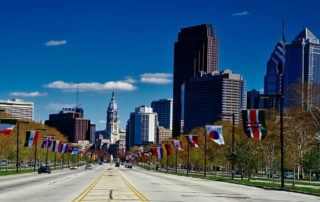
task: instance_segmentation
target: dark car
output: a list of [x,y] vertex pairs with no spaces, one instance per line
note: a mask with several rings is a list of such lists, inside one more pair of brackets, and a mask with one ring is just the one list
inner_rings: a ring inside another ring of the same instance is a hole
[[51,174],[51,170],[49,166],[41,166],[40,168],[39,166],[38,173],[38,174],[45,173]]
[[115,166],[118,167],[120,167],[120,163],[118,162],[116,162]]
[[99,161],[99,165],[102,165],[104,163],[100,162]]

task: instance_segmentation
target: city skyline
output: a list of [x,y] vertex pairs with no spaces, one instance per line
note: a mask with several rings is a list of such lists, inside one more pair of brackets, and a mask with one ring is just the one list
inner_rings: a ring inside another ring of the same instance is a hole
[[[0,33],[0,65],[4,74],[8,76],[2,79],[1,100],[20,98],[27,102],[34,102],[34,108],[35,120],[47,120],[50,113],[57,113],[64,106],[76,105],[76,88],[80,91],[79,100],[85,112],[85,117],[91,119],[97,126],[98,130],[105,129],[105,115],[112,90],[115,90],[119,108],[120,128],[124,129],[130,113],[138,106],[143,105],[150,106],[152,101],[163,98],[172,98],[173,45],[177,40],[177,34],[181,28],[202,24],[212,24],[220,41],[219,48],[219,70],[230,69],[234,72],[241,74],[247,82],[247,90],[254,88],[258,90],[263,89],[263,80],[266,70],[266,64],[275,45],[281,38],[281,27],[282,19],[286,21],[285,34],[286,40],[290,43],[295,36],[306,26],[316,37],[320,37],[320,30],[315,20],[319,15],[316,9],[318,2],[313,2],[313,7],[306,7],[296,6],[300,3],[293,1],[289,4],[285,2],[265,1],[256,4],[248,1],[228,3],[204,1],[205,7],[195,3],[187,2],[183,4],[179,2],[175,2],[168,5],[146,3],[141,7],[128,3],[120,8],[118,3],[101,3],[95,2],[86,10],[86,4],[82,0],[77,4],[61,2],[47,3],[36,1],[28,3],[22,1],[0,2],[1,21],[4,31]],[[70,9],[74,9],[73,15],[68,14]],[[299,18],[295,17],[298,9],[300,14]],[[50,7],[50,12],[46,15],[47,7]],[[277,9],[272,5],[277,3]],[[149,20],[143,17],[149,15]]]

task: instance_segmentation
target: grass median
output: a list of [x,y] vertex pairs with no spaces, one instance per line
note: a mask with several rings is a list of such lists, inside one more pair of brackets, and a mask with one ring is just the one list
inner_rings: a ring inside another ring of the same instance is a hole
[[[251,179],[249,182],[247,179],[241,180],[242,179],[237,179],[231,180],[230,178],[224,177],[206,176],[205,178],[202,174],[198,174],[190,173],[188,175],[184,172],[176,172],[172,170],[167,171],[165,170],[154,170],[147,166],[139,166],[142,168],[148,170],[152,170],[157,172],[170,174],[182,176],[198,178],[217,181],[232,183],[244,185],[257,187],[267,189],[277,190],[281,190],[280,184],[280,180],[276,180],[274,185],[270,182],[272,181],[268,179]],[[296,181],[296,185],[301,185],[299,186],[307,185],[312,187],[300,187],[296,186],[294,187],[290,185],[285,185],[285,189],[286,191],[290,191],[302,193],[315,195],[320,196],[320,185],[319,183],[297,182]],[[284,183],[292,183],[292,181],[287,181]],[[255,181],[255,180],[259,180],[260,181]]]

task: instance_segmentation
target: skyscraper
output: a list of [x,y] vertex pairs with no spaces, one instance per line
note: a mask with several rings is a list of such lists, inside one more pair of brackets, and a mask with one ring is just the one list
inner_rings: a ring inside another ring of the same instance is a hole
[[199,74],[199,77],[191,78],[185,85],[185,92],[184,115],[184,132],[190,132],[193,128],[213,123],[220,120],[227,120],[232,121],[232,114],[235,114],[235,119],[236,123],[239,123],[241,114],[241,110],[246,109],[246,83],[242,76],[238,74],[234,74],[231,70],[225,70],[220,72],[215,72],[208,74]]
[[108,138],[110,138],[110,142],[111,144],[115,144],[119,139],[120,138],[119,133],[119,125],[118,108],[114,97],[114,93],[112,93],[112,97],[108,107],[107,114],[106,133]]
[[161,100],[153,101],[151,104],[151,106],[154,112],[156,112],[158,115],[159,126],[163,126],[164,128],[172,130],[173,109],[173,99],[159,99]]
[[144,145],[148,145],[156,142],[157,132],[158,122],[157,113],[153,112],[152,108],[150,107],[144,106],[140,106],[135,109],[135,112],[130,113],[130,118],[127,125],[126,130],[126,147],[129,151],[131,147],[135,145],[139,146]]
[[68,137],[68,141],[71,142],[77,143],[79,141],[85,140],[89,140],[90,138],[90,120],[88,119],[83,118],[83,109],[78,107],[74,108],[64,108],[57,114],[50,114],[49,116],[49,120],[45,120],[45,124],[49,126],[54,127],[62,133]]
[[300,78],[303,84],[307,84],[320,83],[320,48],[319,39],[314,36],[309,29],[305,28],[293,39],[291,44],[286,45],[285,71],[284,79],[285,101],[285,106],[290,106],[291,103],[288,102],[289,96],[287,89],[289,86],[296,83]]
[[267,68],[266,75],[264,78],[264,94],[267,95],[263,99],[264,106],[259,107],[261,108],[265,108],[270,109],[274,108],[276,109],[280,109],[280,97],[274,95],[280,95],[282,92],[283,88],[283,84],[285,60],[285,49],[286,41],[284,35],[284,24],[283,22],[282,31],[282,37],[275,47],[267,64]]
[[178,136],[181,131],[180,129],[184,119],[182,105],[184,101],[183,99],[184,89],[185,82],[194,77],[201,71],[206,73],[210,73],[214,71],[218,71],[219,40],[215,36],[215,29],[210,25],[204,24],[202,25],[194,26],[181,29],[181,31],[178,35],[178,40],[174,46],[174,75],[173,98],[173,136]]

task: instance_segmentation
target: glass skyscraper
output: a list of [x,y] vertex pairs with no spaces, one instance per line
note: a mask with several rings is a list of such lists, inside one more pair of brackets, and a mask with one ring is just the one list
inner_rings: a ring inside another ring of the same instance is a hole
[[275,47],[267,64],[267,70],[266,75],[264,78],[264,93],[265,95],[269,95],[270,97],[266,99],[264,99],[264,106],[259,106],[262,108],[268,108],[266,109],[274,108],[279,109],[280,107],[280,97],[276,97],[271,95],[277,95],[281,94],[281,91],[283,87],[283,77],[285,62],[285,49],[286,41],[284,35],[284,25],[283,23],[282,34],[282,38],[277,44]]
[[300,79],[303,84],[307,84],[320,83],[320,48],[319,39],[314,36],[309,29],[305,28],[293,39],[292,44],[286,45],[285,71],[284,78],[285,102],[285,106],[289,106],[292,104],[288,102],[289,96],[287,89],[289,86],[295,83]]

